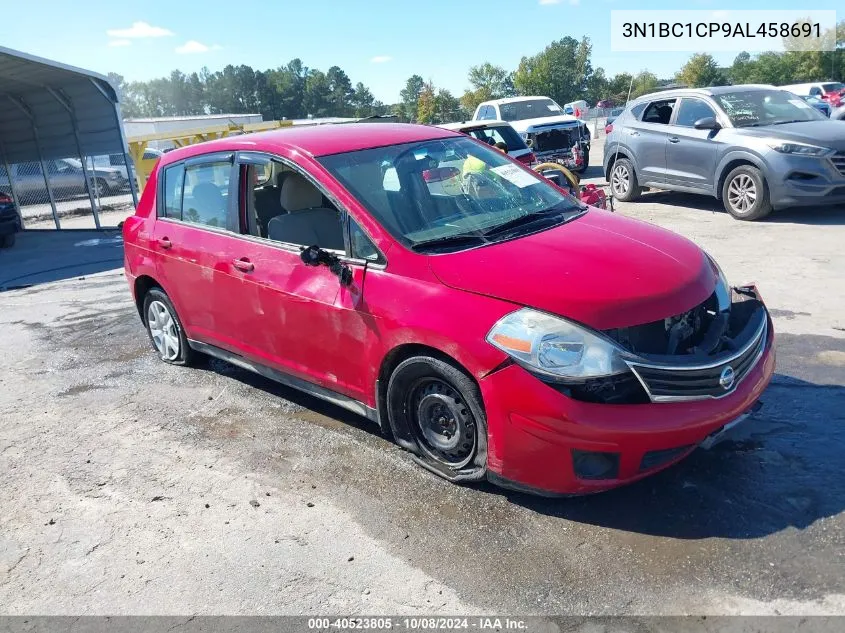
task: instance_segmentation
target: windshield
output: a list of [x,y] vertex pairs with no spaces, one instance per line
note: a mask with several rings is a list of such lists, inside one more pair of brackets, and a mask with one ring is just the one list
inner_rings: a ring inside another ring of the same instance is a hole
[[470,136],[490,145],[494,145],[500,142],[505,143],[509,152],[528,149],[527,145],[515,130],[509,125],[499,125],[477,129],[472,129],[467,132]]
[[552,185],[543,177],[523,168],[500,151],[465,137],[455,137],[376,148],[322,157],[320,161],[342,184],[366,206],[377,221],[398,240],[414,250],[436,252],[452,251],[485,244],[548,228],[581,214],[583,209],[579,202]]
[[822,84],[822,88],[825,93],[833,92],[837,92],[845,89],[845,84],[837,82],[831,83]]
[[560,106],[550,99],[546,98],[540,98],[500,104],[499,106],[502,120],[511,121],[559,116],[564,114]]
[[825,119],[823,115],[801,98],[789,92],[777,90],[755,90],[751,91],[740,91],[714,95],[714,99],[718,102],[735,127],[753,127]]

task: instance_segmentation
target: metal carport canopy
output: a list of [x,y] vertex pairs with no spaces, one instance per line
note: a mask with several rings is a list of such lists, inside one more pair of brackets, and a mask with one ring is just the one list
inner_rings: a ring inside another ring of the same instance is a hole
[[126,152],[116,91],[105,77],[95,73],[6,48],[0,46],[0,150],[8,163],[35,162],[39,160],[83,155],[92,156]]

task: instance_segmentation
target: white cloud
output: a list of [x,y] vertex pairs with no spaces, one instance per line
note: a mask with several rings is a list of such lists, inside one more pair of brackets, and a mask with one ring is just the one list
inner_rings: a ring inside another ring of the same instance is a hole
[[220,50],[222,47],[216,44],[211,46],[206,45],[196,40],[190,40],[181,45],[176,48],[175,52],[179,54],[193,54],[204,53],[213,50]]
[[130,46],[132,42],[128,39],[115,39],[117,40],[112,40],[108,42],[108,47],[123,47]]
[[110,38],[127,39],[154,38],[169,36],[173,36],[173,32],[163,27],[153,26],[148,23],[139,21],[133,23],[131,27],[122,29],[110,29],[105,32]]
[[391,56],[383,55],[379,55],[381,56],[376,56],[371,59],[371,63],[385,63],[391,61],[392,57]]

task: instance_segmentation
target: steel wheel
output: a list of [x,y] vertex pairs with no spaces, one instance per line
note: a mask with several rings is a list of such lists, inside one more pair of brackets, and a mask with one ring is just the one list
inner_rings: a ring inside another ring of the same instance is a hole
[[161,358],[168,361],[174,361],[180,354],[180,340],[176,322],[168,307],[162,301],[154,300],[148,306],[147,314],[148,326],[153,343]]
[[418,380],[408,393],[408,409],[420,447],[429,457],[453,469],[458,469],[467,465],[474,457],[476,450],[477,424],[467,404],[457,390],[442,379],[434,377],[427,377]]
[[627,165],[618,163],[614,166],[611,178],[611,188],[614,194],[614,196],[618,198],[626,195],[630,189],[631,185],[630,180],[630,171]]
[[754,205],[757,199],[758,194],[756,185],[753,180],[748,174],[740,173],[730,181],[728,188],[728,201],[731,207],[741,214],[747,213]]

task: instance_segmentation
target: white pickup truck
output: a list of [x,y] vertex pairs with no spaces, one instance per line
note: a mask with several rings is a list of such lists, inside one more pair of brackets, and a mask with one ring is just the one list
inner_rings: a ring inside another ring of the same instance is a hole
[[578,172],[584,172],[589,164],[590,136],[589,130],[585,122],[571,115],[565,114],[563,108],[550,98],[541,96],[524,96],[507,98],[483,102],[477,107],[472,120],[482,121],[491,120],[501,120],[509,122],[531,148],[540,162],[558,162]]

